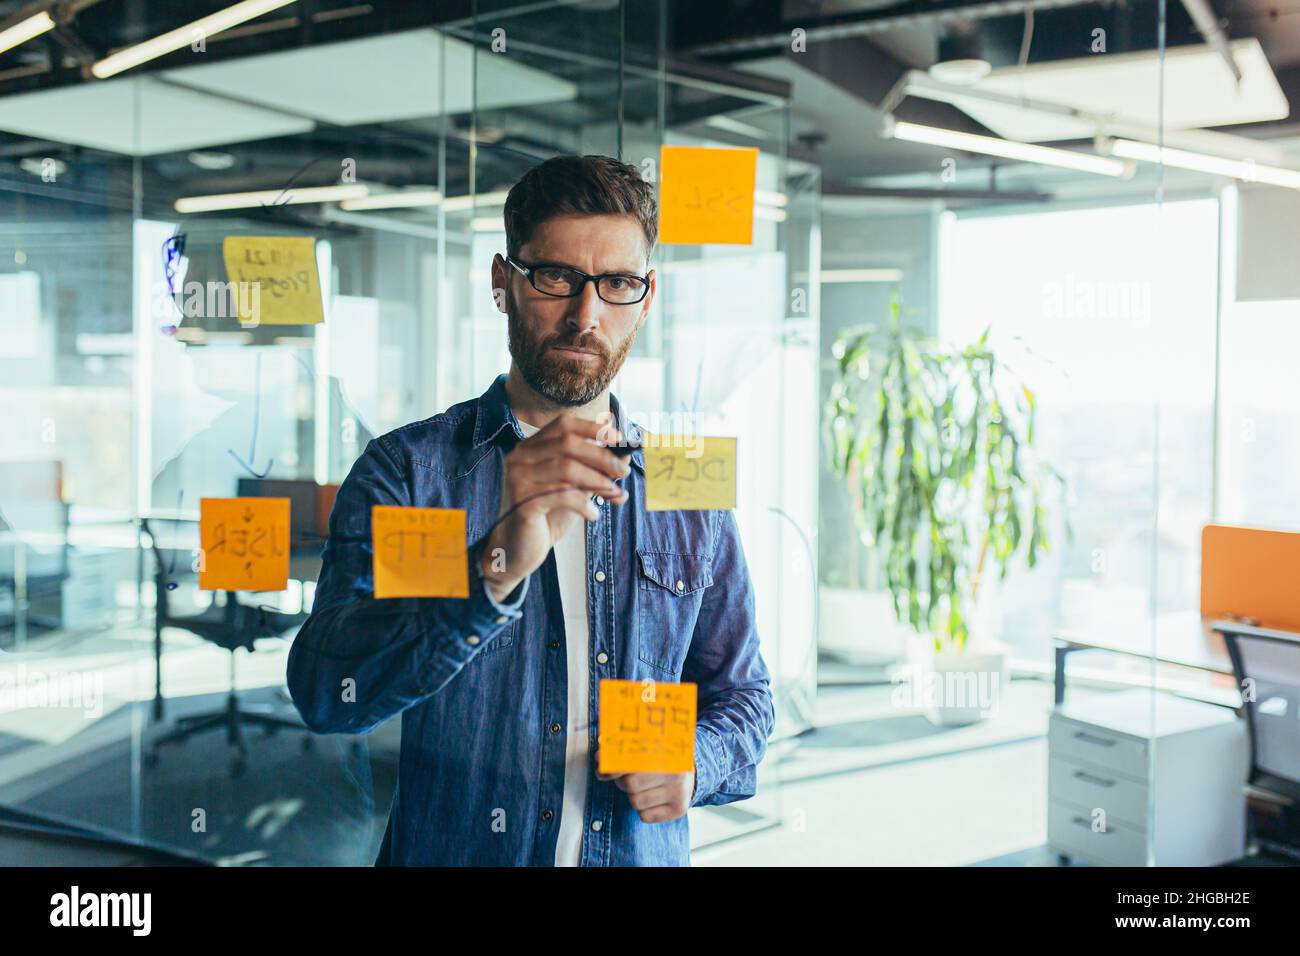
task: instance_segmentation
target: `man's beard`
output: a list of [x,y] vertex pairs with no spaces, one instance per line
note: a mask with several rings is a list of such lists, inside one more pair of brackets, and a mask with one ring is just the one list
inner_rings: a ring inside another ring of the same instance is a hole
[[[623,364],[636,337],[635,328],[613,352],[593,335],[587,337],[559,334],[540,340],[532,335],[513,311],[508,314],[508,333],[510,353],[525,382],[542,397],[559,406],[574,407],[585,405],[603,393]],[[551,351],[554,347],[570,347],[598,352],[598,362],[592,363],[567,358]]]

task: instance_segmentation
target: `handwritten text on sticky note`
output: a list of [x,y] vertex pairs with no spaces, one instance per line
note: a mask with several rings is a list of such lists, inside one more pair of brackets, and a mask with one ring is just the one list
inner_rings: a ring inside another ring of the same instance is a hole
[[216,590],[278,591],[287,587],[289,568],[290,502],[288,498],[241,497],[237,498],[201,498],[200,503],[200,542],[201,550],[199,585],[201,589]]
[[374,505],[372,509],[374,592],[375,598],[428,597],[450,597],[465,598],[469,596],[466,532],[466,511],[459,509],[424,508]]
[[671,440],[673,436],[648,436],[644,451],[646,471],[646,511],[676,510],[731,509],[736,507],[736,438],[698,437],[688,444]]
[[754,148],[724,148],[681,146],[662,146],[660,167],[660,243],[667,244],[725,243],[747,245],[752,243],[758,149]]
[[688,773],[694,769],[694,745],[697,705],[697,685],[693,683],[675,683],[602,679],[599,685],[599,773]]
[[239,284],[234,299],[238,301],[239,321],[249,326],[316,324],[324,321],[322,299],[315,253],[315,239],[310,237],[285,237],[227,236],[223,242],[223,253],[229,282]]

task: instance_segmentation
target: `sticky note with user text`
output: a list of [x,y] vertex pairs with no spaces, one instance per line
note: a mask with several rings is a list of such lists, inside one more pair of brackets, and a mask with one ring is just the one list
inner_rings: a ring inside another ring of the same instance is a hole
[[690,773],[694,768],[694,745],[697,709],[697,684],[681,683],[602,679],[600,683],[598,708],[599,722],[599,773]]
[[750,245],[753,240],[754,201],[757,171],[758,148],[724,148],[685,146],[661,146],[660,162],[659,205],[660,217],[660,244],[690,244],[713,243]]
[[688,441],[677,440],[680,436],[664,435],[648,435],[644,449],[647,511],[722,509],[734,509],[736,505],[736,471],[737,455],[735,438],[694,436]]
[[285,589],[288,583],[290,531],[290,500],[286,498],[237,497],[233,498],[201,498],[200,504],[199,588],[209,590],[279,591]]
[[464,598],[469,597],[466,511],[457,509],[373,505],[372,510],[372,527],[374,596],[379,599],[410,597],[451,597]]
[[245,326],[318,324],[324,321],[322,298],[315,251],[315,239],[311,237],[263,236],[227,236],[223,242],[223,253],[228,279],[232,284],[231,299],[236,302],[240,323]]

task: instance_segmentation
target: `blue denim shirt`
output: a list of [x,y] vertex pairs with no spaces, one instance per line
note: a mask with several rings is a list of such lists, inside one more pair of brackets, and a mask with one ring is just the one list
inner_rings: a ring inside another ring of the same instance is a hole
[[[398,783],[377,865],[553,865],[562,807],[567,709],[565,630],[553,554],[501,604],[491,598],[477,563],[499,505],[504,456],[524,435],[506,397],[504,374],[479,398],[371,440],[338,492],[312,613],[293,642],[286,669],[289,691],[307,726],[319,733],[365,733],[399,714],[402,718]],[[698,684],[695,806],[724,804],[752,796],[775,715],[755,622],[754,593],[732,511],[645,511],[645,460],[638,450],[623,484],[630,496],[621,506],[599,501],[600,518],[585,523],[591,689],[587,704],[590,752],[597,750],[597,693],[601,679],[686,681]],[[465,509],[470,572],[469,598],[373,598],[371,508],[375,504]],[[688,818],[645,824],[613,781],[598,781],[590,760],[581,863],[587,866],[690,865]],[[611,395],[611,408],[633,441],[639,434]]]

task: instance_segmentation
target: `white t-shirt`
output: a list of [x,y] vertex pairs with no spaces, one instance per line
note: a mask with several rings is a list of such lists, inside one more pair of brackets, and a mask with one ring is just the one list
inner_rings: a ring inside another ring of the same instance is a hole
[[[586,521],[580,517],[553,547],[565,628],[568,707],[564,783],[555,862],[555,866],[578,866],[581,857],[589,767],[589,723],[588,704],[590,692],[589,633],[587,610],[587,579],[585,533]],[[525,437],[530,437],[540,429],[520,421]]]

